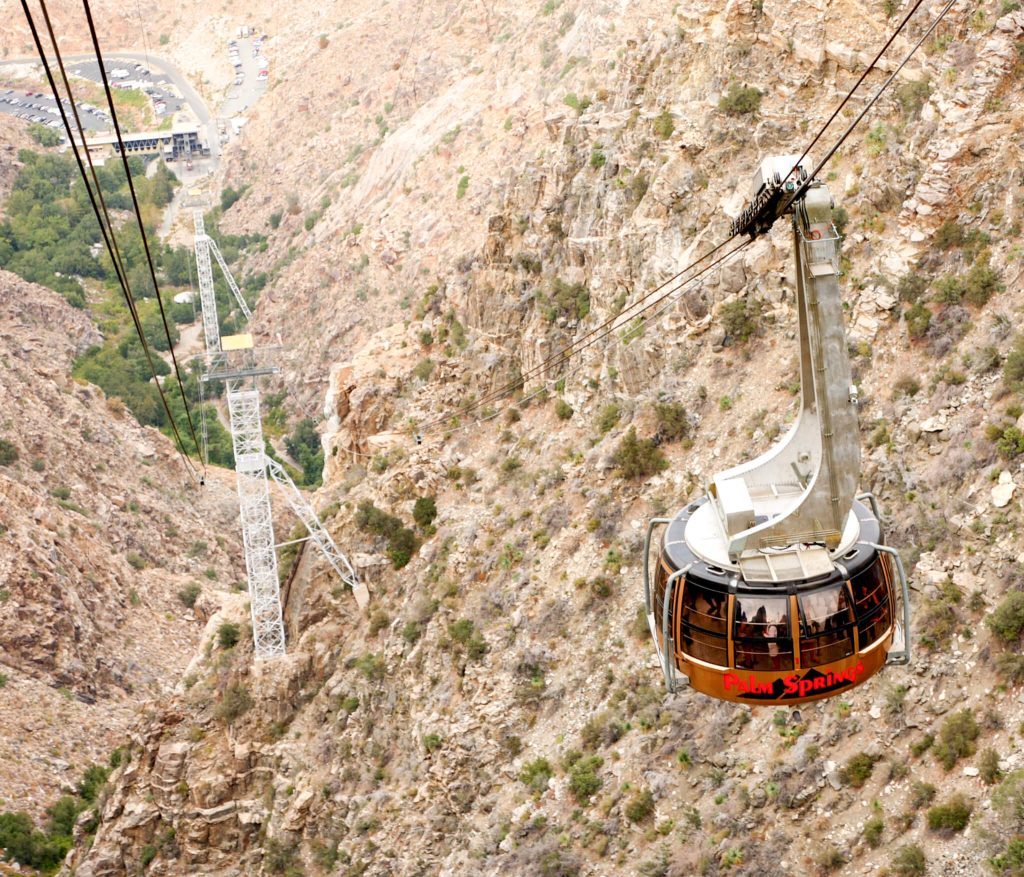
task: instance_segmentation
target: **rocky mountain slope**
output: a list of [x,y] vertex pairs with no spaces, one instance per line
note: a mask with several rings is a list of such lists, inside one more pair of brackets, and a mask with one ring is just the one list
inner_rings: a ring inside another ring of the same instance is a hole
[[[53,292],[0,271],[0,438],[4,441],[0,480],[0,667],[4,708],[0,717],[0,781],[4,808],[39,814],[90,762],[105,762],[137,715],[138,707],[176,683],[199,644],[203,621],[220,607],[220,592],[245,579],[236,532],[233,478],[214,470],[206,488],[200,489],[188,478],[169,441],[154,430],[141,428],[119,402],[70,377],[71,359],[100,338],[90,319]],[[178,594],[194,584],[200,587],[194,609],[185,606]]]
[[[763,155],[801,147],[856,78],[865,56],[893,25],[884,5],[638,2],[616,6],[546,4],[354,4],[340,21],[296,3],[274,20],[275,82],[224,166],[224,184],[250,187],[221,220],[226,230],[268,233],[269,247],[248,268],[270,275],[257,312],[257,332],[291,349],[282,382],[297,409],[325,401],[326,482],[319,499],[339,546],[358,553],[374,599],[367,618],[311,558],[288,592],[289,657],[254,666],[247,644],[200,655],[183,686],[133,729],[131,761],[112,778],[96,837],[73,852],[68,874],[254,874],[805,874],[810,872],[972,874],[1020,869],[1021,723],[1019,637],[1020,552],[1021,348],[1014,331],[1022,290],[1020,104],[1024,74],[1024,14],[1009,2],[956,11],[825,172],[844,219],[844,278],[865,445],[864,483],[889,510],[888,534],[914,569],[915,664],[886,671],[846,697],[795,711],[733,707],[687,692],[666,696],[638,610],[645,519],[683,504],[714,471],[767,448],[794,413],[795,325],[788,236],[781,227],[681,294],[656,319],[626,327],[551,378],[544,394],[460,419],[456,406],[504,383],[632,303],[720,239],[747,196],[751,172]],[[641,481],[620,477],[615,452],[629,430],[659,439],[670,467]],[[668,433],[657,402],[681,402],[687,416]],[[403,527],[414,528],[420,548],[401,570]],[[416,444],[409,423],[445,417]],[[924,30],[917,20],[896,54]]]

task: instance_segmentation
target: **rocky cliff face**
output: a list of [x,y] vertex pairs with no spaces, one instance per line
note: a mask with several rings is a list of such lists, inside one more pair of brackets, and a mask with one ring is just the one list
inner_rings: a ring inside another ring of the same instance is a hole
[[[196,659],[189,685],[134,729],[131,762],[114,777],[95,841],[76,850],[69,868],[80,877],[133,873],[145,857],[153,874],[801,874],[850,868],[912,874],[918,846],[935,874],[978,874],[1020,829],[1013,814],[1020,750],[1019,656],[989,630],[995,607],[1021,587],[1017,358],[1012,315],[1024,302],[1020,278],[1022,199],[1019,142],[1024,14],[999,4],[952,18],[825,172],[846,217],[843,266],[865,448],[863,481],[889,509],[888,535],[914,565],[916,660],[909,669],[889,669],[846,697],[795,711],[732,707],[686,691],[667,697],[637,614],[643,526],[648,516],[680,506],[712,472],[765,449],[793,415],[796,368],[788,235],[781,228],[679,295],[656,319],[624,328],[551,377],[548,393],[459,420],[455,407],[504,383],[642,296],[720,239],[747,197],[750,173],[763,154],[794,152],[824,120],[893,22],[848,5],[762,3],[502,6],[360,7],[331,32],[312,14],[279,28],[280,78],[227,161],[224,180],[252,187],[222,221],[236,231],[272,230],[269,250],[251,266],[272,276],[256,320],[296,351],[283,380],[299,406],[326,398],[327,480],[320,497],[339,545],[357,552],[375,601],[366,619],[314,562],[289,593],[290,656],[254,666],[245,645]],[[670,468],[639,483],[618,477],[613,452],[628,428],[654,437],[660,399],[685,405],[687,440],[663,443]],[[417,532],[423,546],[396,572],[362,502],[411,521],[414,501],[435,496],[439,516]],[[958,793],[974,815],[964,832],[922,812]],[[747,82],[764,92],[754,114],[729,103],[730,86]],[[417,445],[408,424],[450,414]]]
[[[39,812],[89,761],[103,761],[119,742],[139,705],[175,683],[198,645],[204,619],[220,606],[215,592],[245,578],[234,530],[233,480],[217,472],[203,491],[191,483],[168,441],[156,431],[140,427],[120,403],[69,376],[73,358],[100,338],[90,319],[53,292],[0,271],[0,436],[5,442],[4,464],[0,468],[0,665],[4,675],[0,773],[5,807]],[[186,608],[177,594],[194,582],[204,590],[194,610]]]

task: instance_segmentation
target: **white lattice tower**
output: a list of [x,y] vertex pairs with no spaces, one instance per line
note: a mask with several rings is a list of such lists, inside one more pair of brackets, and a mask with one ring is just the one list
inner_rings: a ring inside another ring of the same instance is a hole
[[[276,372],[276,368],[230,361],[231,354],[222,349],[210,257],[211,249],[246,319],[252,316],[214,240],[206,235],[202,211],[194,214],[196,257],[209,368],[202,380],[224,380],[234,452],[243,539],[249,587],[255,658],[259,660],[285,655],[285,637],[268,477],[268,472],[280,484],[291,507],[309,533],[309,537],[341,579],[350,586],[360,608],[366,608],[370,595],[346,557],[340,551],[283,467],[266,455],[260,415],[259,391],[255,386],[243,390],[242,382]],[[203,419],[204,448],[207,434]]]
[[282,614],[274,533],[260,414],[259,393],[256,389],[240,389],[229,383],[227,397],[234,451],[244,548],[249,587],[255,659],[261,660],[285,654],[285,634]]
[[193,213],[195,232],[195,251],[199,284],[204,333],[207,353],[212,354],[219,352],[221,347],[215,292],[209,248],[210,239],[205,232],[203,213],[198,210]]

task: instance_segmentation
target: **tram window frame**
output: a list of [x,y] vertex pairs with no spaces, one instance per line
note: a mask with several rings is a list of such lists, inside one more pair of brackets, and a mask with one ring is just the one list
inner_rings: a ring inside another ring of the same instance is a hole
[[[854,655],[857,651],[857,623],[852,608],[852,593],[847,588],[847,580],[798,594],[798,604],[801,666],[805,667],[820,666],[833,663]],[[846,601],[845,607],[827,615],[829,620],[845,610],[845,620],[830,629],[823,627],[819,632],[811,632],[810,623],[817,623],[818,618],[808,619],[807,602],[815,597],[829,593],[842,595]],[[835,647],[846,644],[842,654],[833,654]],[[835,637],[829,641],[824,641],[830,636]]]
[[[850,592],[853,599],[853,610],[856,621],[862,649],[884,637],[892,627],[893,619],[891,600],[891,582],[884,564],[883,558],[878,557],[875,562],[850,578]],[[867,605],[857,599],[857,588],[863,585],[866,579],[870,579],[873,586],[864,589],[865,596],[872,596],[881,592],[882,599]]]
[[[775,672],[795,669],[795,652],[792,631],[791,605],[788,594],[769,595],[744,593],[736,595],[730,628],[734,649],[734,663],[736,668],[761,672]],[[755,619],[761,608],[765,608],[765,622],[757,622],[750,618],[741,618],[741,613],[748,610],[753,612]],[[786,634],[769,639],[766,631],[773,626]],[[758,627],[763,629],[750,634],[741,635],[740,630],[743,625],[751,628]],[[770,604],[777,604],[784,609],[781,620],[775,608],[769,614],[768,609]],[[771,650],[772,644],[777,647],[775,655]]]
[[[687,579],[682,585],[677,601],[678,617],[675,625],[677,646],[683,656],[725,669],[729,667],[728,633],[730,621],[728,595]],[[721,631],[716,631],[692,622],[687,615],[691,611],[700,616],[721,621]],[[719,603],[721,615],[712,615],[700,612],[697,606],[697,600],[702,597],[707,601],[709,611],[714,605],[709,596]],[[706,652],[720,653],[717,658]]]

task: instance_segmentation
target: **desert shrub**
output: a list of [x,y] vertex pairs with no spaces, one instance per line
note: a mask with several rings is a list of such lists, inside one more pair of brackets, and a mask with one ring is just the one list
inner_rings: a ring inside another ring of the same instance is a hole
[[218,643],[222,649],[231,649],[238,643],[240,636],[240,628],[238,624],[230,621],[225,621],[218,627]]
[[897,284],[897,294],[899,301],[911,304],[917,303],[922,295],[927,290],[929,283],[928,277],[915,271],[907,274],[900,278]]
[[979,727],[970,709],[964,709],[946,717],[934,747],[936,758],[947,770],[951,769],[959,759],[973,754],[975,750],[975,741],[979,734]]
[[284,875],[284,877],[299,877],[303,872],[297,862],[298,850],[293,846],[289,846],[274,838],[267,838],[263,845],[263,861],[264,869],[271,874]]
[[586,96],[580,97],[573,92],[569,92],[563,99],[563,103],[575,110],[578,114],[582,114],[591,104],[590,98]]
[[425,382],[429,379],[433,371],[435,364],[433,360],[428,357],[421,360],[417,364],[413,369],[412,374],[413,377]]
[[1024,656],[1013,652],[1007,652],[996,656],[996,667],[997,671],[1003,678],[1012,683],[1017,684],[1024,681]]
[[979,257],[966,275],[963,282],[964,298],[973,305],[980,306],[986,304],[992,296],[1005,290],[1005,285],[1002,281],[999,273],[992,268],[989,263],[989,258],[986,254]]
[[585,805],[589,804],[591,798],[603,785],[602,779],[597,775],[597,771],[604,763],[601,756],[581,756],[573,761],[569,771],[569,789],[579,803]]
[[1014,338],[1014,343],[1003,364],[1003,376],[1006,383],[1012,387],[1019,385],[1024,379],[1024,335],[1019,335]]
[[482,635],[471,620],[463,618],[449,624],[448,629],[448,635],[453,643],[464,649],[469,658],[476,660],[480,659],[488,652],[488,646]]
[[901,846],[894,855],[891,861],[891,872],[898,877],[922,877],[926,872],[926,860],[923,850],[915,844]]
[[657,446],[653,439],[638,440],[635,427],[631,427],[623,437],[613,455],[613,461],[623,479],[634,479],[645,478],[664,470],[669,466],[668,462]]
[[921,781],[914,781],[911,785],[909,802],[912,808],[916,810],[931,803],[937,792],[936,787],[929,783]]
[[193,608],[202,590],[201,586],[198,582],[193,582],[178,591],[178,597],[182,604],[188,608]]
[[1011,877],[1024,877],[1024,839],[1014,839],[1010,840],[1006,850],[992,858],[991,863],[994,872]]
[[921,389],[921,385],[918,379],[911,375],[904,375],[895,381],[893,385],[892,392],[893,397],[897,398],[901,396],[914,397]]
[[76,787],[76,792],[81,799],[89,803],[94,803],[100,791],[107,781],[111,772],[109,768],[101,765],[93,764],[86,768]]
[[1024,770],[1016,770],[1009,773],[993,791],[991,799],[993,809],[998,821],[998,826],[1006,835],[1015,836],[1024,835]]
[[580,320],[586,317],[590,311],[590,295],[586,286],[581,283],[570,284],[563,281],[559,278],[555,278],[550,289],[550,298],[554,311],[551,320],[560,315],[572,319]]
[[906,321],[907,331],[910,338],[916,340],[923,338],[927,332],[931,321],[932,315],[930,310],[919,301],[908,308],[904,315]]
[[754,113],[759,110],[763,94],[756,88],[737,83],[733,83],[726,94],[720,97],[718,108],[722,111],[730,115],[736,116]]
[[959,246],[963,243],[963,231],[960,225],[953,220],[947,220],[940,225],[933,237],[933,242],[936,248],[944,251]]
[[965,292],[965,288],[963,283],[959,278],[952,275],[948,275],[938,279],[935,283],[935,301],[945,304],[955,304],[960,302],[964,298]]
[[370,652],[363,655],[354,662],[356,669],[369,681],[379,681],[384,678],[386,667],[383,656]]
[[655,134],[661,139],[667,139],[672,135],[675,129],[673,114],[667,109],[663,109],[661,113],[655,118],[653,125]]
[[604,405],[596,418],[596,425],[599,431],[603,434],[607,433],[618,423],[621,416],[621,409],[615,402]]
[[400,569],[408,563],[418,547],[418,543],[414,532],[403,525],[402,520],[377,508],[369,501],[363,501],[359,504],[355,517],[356,526],[362,530],[388,539],[387,553],[395,569]]
[[1018,640],[1024,627],[1024,592],[1018,591],[1011,591],[1007,595],[990,615],[986,619],[986,623],[995,636],[1007,644]]
[[420,497],[415,502],[413,510],[413,520],[422,528],[426,528],[430,526],[437,515],[436,501],[434,497],[430,496],[428,497]]
[[558,418],[562,420],[568,420],[574,415],[574,409],[563,399],[559,398],[556,402],[555,407],[555,413]]
[[1002,776],[1002,772],[999,768],[999,753],[992,749],[984,749],[978,757],[978,775],[986,786],[991,786],[998,782]]
[[627,818],[634,823],[638,823],[646,820],[652,816],[655,808],[653,795],[649,789],[644,789],[633,796],[626,805],[624,812]]
[[15,445],[6,439],[0,439],[0,464],[5,466],[10,465],[17,461],[19,457],[19,453]]
[[851,757],[840,771],[840,779],[846,784],[856,788],[862,787],[871,776],[874,764],[874,759],[863,751]]
[[745,344],[755,335],[759,333],[763,305],[761,301],[753,297],[738,299],[723,306],[720,312],[721,321],[728,340],[734,343]]
[[245,194],[247,187],[243,185],[240,189],[236,189],[231,186],[226,186],[222,191],[220,197],[221,212],[225,212]]
[[224,692],[215,710],[216,717],[221,720],[230,723],[248,711],[253,706],[253,700],[247,688],[240,684],[235,684],[228,687]]
[[929,733],[919,740],[912,744],[911,743],[910,749],[913,755],[919,757],[933,746],[934,742],[934,735]]
[[897,88],[895,94],[896,99],[900,106],[902,114],[910,118],[916,118],[920,115],[921,111],[931,92],[930,83],[926,80],[918,80],[904,83]]
[[881,816],[876,814],[868,819],[865,823],[862,834],[866,843],[873,849],[877,848],[881,843],[884,830],[884,822]]
[[972,810],[971,806],[962,795],[955,795],[946,802],[935,806],[927,810],[927,823],[930,830],[943,834],[949,835],[963,830],[968,824]]
[[661,440],[670,442],[684,439],[689,435],[690,427],[686,409],[681,403],[676,402],[656,403],[654,410],[655,416],[658,426],[658,435]]
[[390,618],[384,610],[380,609],[375,609],[370,616],[368,626],[368,635],[372,637],[376,636],[379,632],[390,624]]
[[842,851],[832,844],[826,844],[815,856],[815,862],[819,874],[828,874],[838,870],[847,864],[848,860]]
[[590,166],[594,169],[599,169],[605,166],[607,159],[602,147],[600,144],[595,144],[592,149],[590,157]]
[[527,785],[532,791],[539,792],[547,788],[548,782],[553,775],[553,771],[550,764],[546,758],[541,757],[525,765],[519,775],[520,781]]
[[426,752],[430,753],[440,748],[443,744],[443,738],[439,735],[435,733],[430,733],[423,736],[422,741],[423,746]]

